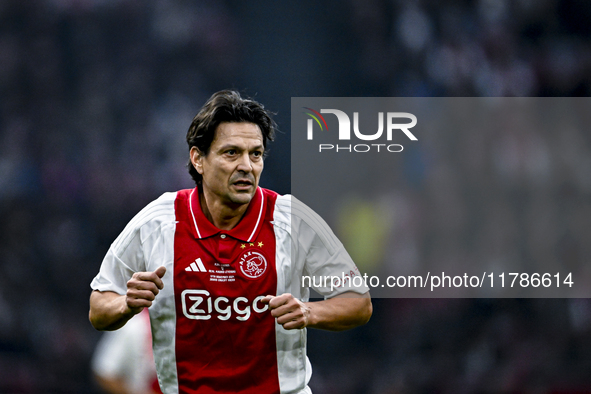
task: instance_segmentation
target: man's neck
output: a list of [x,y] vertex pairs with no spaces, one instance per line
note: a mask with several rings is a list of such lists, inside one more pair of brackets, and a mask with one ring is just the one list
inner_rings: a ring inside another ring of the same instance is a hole
[[244,204],[232,206],[225,204],[211,196],[207,196],[203,190],[200,190],[199,197],[200,204],[202,211],[207,219],[219,229],[224,230],[231,230],[239,223],[248,207],[248,204]]

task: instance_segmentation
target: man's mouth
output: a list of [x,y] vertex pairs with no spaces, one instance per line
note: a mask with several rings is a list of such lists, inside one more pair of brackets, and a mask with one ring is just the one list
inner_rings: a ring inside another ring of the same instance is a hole
[[233,184],[235,187],[242,188],[247,188],[252,186],[253,184],[253,182],[247,179],[241,179],[234,181]]

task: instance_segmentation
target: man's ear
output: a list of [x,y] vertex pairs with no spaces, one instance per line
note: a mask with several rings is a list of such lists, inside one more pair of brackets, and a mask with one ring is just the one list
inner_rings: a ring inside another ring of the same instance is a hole
[[193,166],[199,174],[203,174],[203,168],[202,163],[204,156],[203,154],[197,147],[193,146],[190,150],[190,159]]

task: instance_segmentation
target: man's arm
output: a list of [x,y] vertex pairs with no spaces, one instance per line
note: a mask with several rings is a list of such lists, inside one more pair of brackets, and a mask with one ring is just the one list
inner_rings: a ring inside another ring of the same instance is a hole
[[306,327],[335,331],[347,330],[367,323],[371,317],[373,309],[369,292],[362,294],[347,292],[326,300],[304,303],[288,293],[277,296],[267,296],[261,301],[268,304],[272,314],[285,329],[300,329]]
[[164,275],[166,271],[166,267],[159,267],[155,272],[136,272],[127,283],[127,293],[122,295],[109,291],[100,292],[96,290],[91,293],[90,300],[90,304],[89,319],[92,325],[98,330],[115,330],[121,328],[131,317],[140,312],[146,307],[150,307],[156,296],[163,287],[163,283],[161,279]]

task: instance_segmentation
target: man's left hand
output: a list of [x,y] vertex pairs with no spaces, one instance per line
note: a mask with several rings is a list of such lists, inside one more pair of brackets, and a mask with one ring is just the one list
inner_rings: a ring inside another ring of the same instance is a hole
[[261,302],[268,305],[271,312],[271,315],[277,319],[277,323],[282,325],[284,329],[288,330],[295,329],[301,329],[307,327],[309,323],[311,309],[306,304],[294,297],[292,294],[286,293],[279,296],[266,295]]

